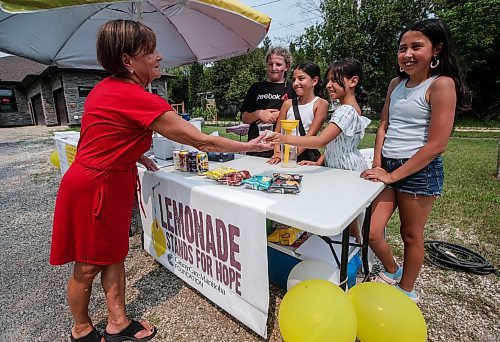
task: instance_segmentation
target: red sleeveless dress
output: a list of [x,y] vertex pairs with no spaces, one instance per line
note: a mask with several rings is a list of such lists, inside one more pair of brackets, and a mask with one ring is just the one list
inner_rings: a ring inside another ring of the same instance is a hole
[[59,265],[74,261],[100,265],[112,264],[124,260],[128,252],[130,227],[134,194],[136,190],[137,175],[136,162],[151,146],[152,132],[148,127],[162,113],[173,110],[167,102],[157,95],[149,93],[139,85],[125,82],[109,77],[97,84],[88,96],[84,106],[80,138],[74,162],[62,178],[55,205],[50,263],[54,265]]

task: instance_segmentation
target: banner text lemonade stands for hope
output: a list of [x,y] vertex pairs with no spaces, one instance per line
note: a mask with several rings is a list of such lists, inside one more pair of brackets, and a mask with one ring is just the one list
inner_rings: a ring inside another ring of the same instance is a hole
[[224,289],[219,287],[201,273],[197,272],[188,266],[195,266],[204,273],[222,283],[241,296],[241,264],[238,260],[240,247],[236,239],[240,236],[240,228],[221,219],[204,213],[200,210],[165,196],[158,194],[160,218],[160,224],[166,231],[168,248],[189,265],[176,263],[176,267],[181,271],[197,283],[202,281],[218,289],[223,293]]

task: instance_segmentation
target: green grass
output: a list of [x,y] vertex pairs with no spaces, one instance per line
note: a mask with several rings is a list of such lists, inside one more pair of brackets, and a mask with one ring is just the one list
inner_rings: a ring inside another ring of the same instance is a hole
[[457,138],[462,138],[481,139],[499,139],[500,137],[500,132],[482,131],[458,131],[454,130],[452,133],[452,137]]
[[495,177],[498,148],[498,142],[494,140],[475,140],[451,138],[447,150],[443,155],[445,172],[445,182],[443,196],[437,200],[429,221],[438,228],[444,226],[454,228],[457,232],[456,236],[449,236],[452,241],[467,243],[471,246],[479,248],[481,252],[489,256],[494,264],[498,265],[500,261],[500,252],[498,246],[498,238],[500,231],[500,182]]
[[[240,136],[234,133],[226,133],[226,128],[224,127],[203,125],[202,130],[203,133],[209,134],[215,131],[218,131],[219,135],[220,136],[239,141],[240,137]],[[246,135],[241,137],[241,141],[247,141],[247,137]]]

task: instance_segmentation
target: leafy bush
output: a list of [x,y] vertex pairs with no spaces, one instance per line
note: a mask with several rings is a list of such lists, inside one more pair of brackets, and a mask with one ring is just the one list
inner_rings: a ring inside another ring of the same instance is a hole
[[217,109],[214,107],[210,107],[205,109],[200,107],[194,107],[191,112],[191,118],[201,117],[202,118],[206,121],[212,121],[216,120],[217,114]]
[[204,110],[204,114],[203,118],[207,121],[212,121],[216,120],[217,116],[217,111],[216,107],[210,107]]

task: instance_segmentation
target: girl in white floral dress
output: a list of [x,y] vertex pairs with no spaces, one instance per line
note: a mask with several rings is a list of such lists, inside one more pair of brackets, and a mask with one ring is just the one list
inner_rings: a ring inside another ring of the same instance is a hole
[[[323,165],[334,168],[357,171],[361,172],[368,168],[366,161],[357,148],[359,143],[363,137],[365,129],[371,121],[367,118],[362,116],[357,97],[361,94],[361,89],[363,74],[361,63],[357,59],[348,58],[332,63],[327,72],[327,78],[328,82],[326,86],[331,99],[340,101],[341,106],[337,108],[333,114],[327,127],[318,136],[297,136],[278,134],[271,135],[267,140],[273,143],[294,145],[307,148],[321,148],[326,146],[325,152],[316,162],[302,161],[300,165]],[[357,224],[351,224],[350,229],[351,234],[359,239]]]

